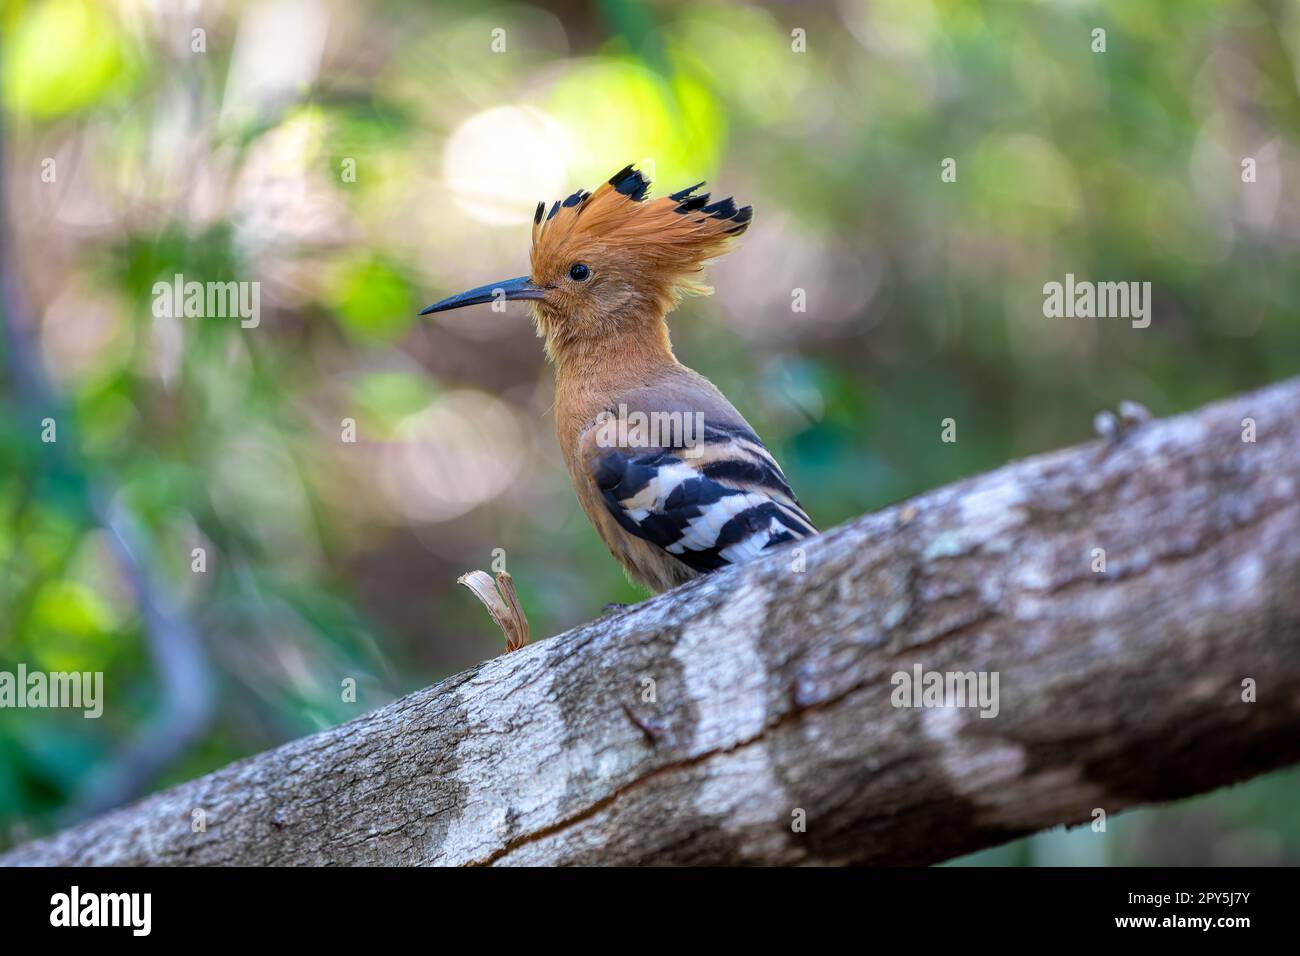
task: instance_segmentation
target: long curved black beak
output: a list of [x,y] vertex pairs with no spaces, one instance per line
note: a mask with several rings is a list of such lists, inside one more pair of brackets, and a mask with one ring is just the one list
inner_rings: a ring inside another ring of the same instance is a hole
[[546,290],[533,284],[527,275],[478,287],[444,299],[428,307],[421,312],[421,316],[468,306],[492,302],[498,299],[513,300],[533,300],[543,298]]

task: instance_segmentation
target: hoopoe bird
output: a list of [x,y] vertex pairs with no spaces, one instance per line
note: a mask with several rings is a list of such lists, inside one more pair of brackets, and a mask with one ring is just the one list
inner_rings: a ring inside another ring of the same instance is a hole
[[[532,226],[530,275],[478,287],[428,306],[423,315],[506,299],[529,301],[534,324],[556,373],[555,429],[580,505],[607,547],[633,580],[660,592],[697,576],[752,559],[767,548],[817,533],[778,464],[744,418],[709,380],[676,360],[665,319],[685,294],[710,294],[702,280],[703,264],[725,253],[751,222],[752,206],[737,207],[732,197],[712,202],[701,184],[649,201],[649,180],[630,164],[592,192],[580,190],[549,207],[539,202]],[[680,424],[666,437],[662,426]]]

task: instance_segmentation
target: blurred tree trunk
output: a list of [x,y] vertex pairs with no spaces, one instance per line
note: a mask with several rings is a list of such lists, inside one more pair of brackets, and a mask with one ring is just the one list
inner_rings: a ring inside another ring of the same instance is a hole
[[[242,762],[7,854],[3,863],[187,864],[932,863],[1058,824],[1090,822],[1130,806],[1203,792],[1300,760],[1300,379],[1172,419],[1144,425],[1120,438],[1019,462],[854,521],[806,543],[806,553],[785,550],[476,667],[356,720]],[[914,669],[997,675],[996,716],[981,717],[979,708],[894,707],[895,675]]]

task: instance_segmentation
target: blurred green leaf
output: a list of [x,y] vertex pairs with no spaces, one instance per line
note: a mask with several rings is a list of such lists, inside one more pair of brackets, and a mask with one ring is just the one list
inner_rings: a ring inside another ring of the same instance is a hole
[[29,4],[6,40],[3,79],[6,107],[44,120],[85,109],[113,91],[122,92],[131,78],[116,22],[98,5],[87,0],[51,0]]
[[401,272],[378,258],[364,258],[345,262],[337,268],[329,285],[330,303],[347,331],[358,340],[373,342],[391,341],[403,335],[415,322],[417,309],[413,307],[414,299],[407,280]]

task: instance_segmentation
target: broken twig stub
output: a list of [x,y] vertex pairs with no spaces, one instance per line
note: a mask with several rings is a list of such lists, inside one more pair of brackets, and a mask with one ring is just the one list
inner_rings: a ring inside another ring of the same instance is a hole
[[456,581],[470,590],[484,606],[505,637],[507,651],[516,651],[528,643],[530,631],[528,622],[514,587],[512,576],[506,571],[497,572],[495,580],[484,571],[474,570],[460,576]]

